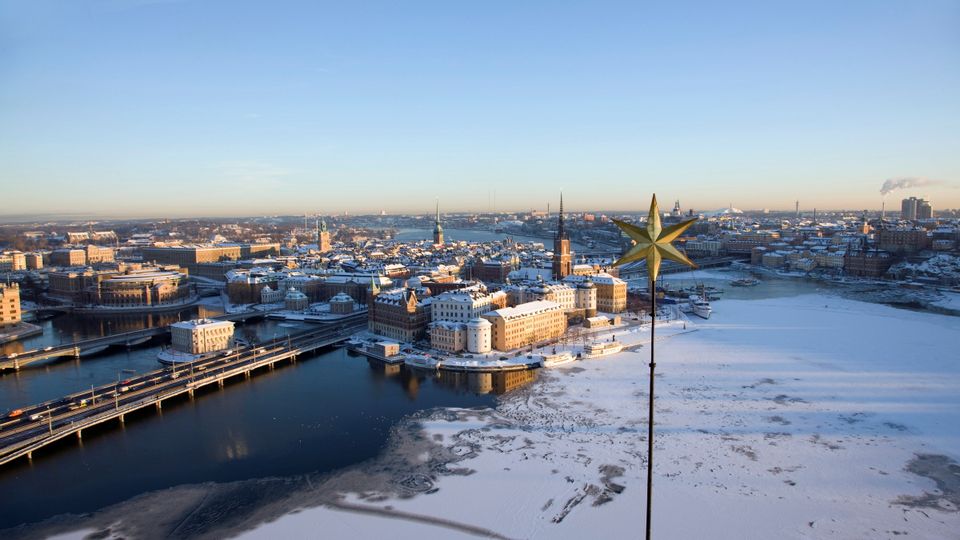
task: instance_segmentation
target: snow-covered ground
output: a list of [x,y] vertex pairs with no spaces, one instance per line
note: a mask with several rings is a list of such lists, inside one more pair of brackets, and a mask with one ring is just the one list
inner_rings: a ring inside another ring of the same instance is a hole
[[[819,295],[716,303],[713,318],[698,323],[697,331],[680,333],[658,342],[657,415],[655,467],[654,534],[660,538],[957,538],[960,532],[960,383],[960,319]],[[423,461],[423,472],[383,491],[334,479],[339,499],[319,507],[305,499],[300,508],[286,504],[288,515],[243,533],[246,538],[310,537],[323,530],[336,536],[412,538],[482,535],[515,538],[621,538],[641,535],[645,495],[647,346],[633,351],[544,371],[536,384],[504,396],[496,410],[439,410],[398,430],[392,452],[418,441],[431,449],[409,459]]]

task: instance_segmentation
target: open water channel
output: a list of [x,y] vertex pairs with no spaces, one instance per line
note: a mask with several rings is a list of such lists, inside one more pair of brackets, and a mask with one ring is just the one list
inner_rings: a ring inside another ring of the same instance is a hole
[[[151,491],[186,484],[230,481],[336,471],[375,457],[383,448],[392,427],[412,412],[437,407],[485,407],[495,405],[492,394],[506,388],[497,381],[410,372],[399,366],[390,366],[332,347],[292,364],[280,363],[275,371],[263,371],[249,380],[238,379],[219,390],[214,384],[191,399],[166,401],[161,413],[149,408],[129,417],[124,425],[111,424],[85,431],[82,441],[70,438],[36,453],[33,461],[21,460],[0,468],[0,539],[4,529],[65,514],[85,514]],[[0,376],[0,412],[117,380],[128,373],[149,371],[162,367],[156,360],[159,344],[126,350],[115,350],[79,361],[68,359]],[[237,328],[238,333],[263,340],[304,329],[304,325],[267,321]],[[94,330],[80,335],[97,335],[100,323],[68,314],[43,323],[46,330],[94,324]],[[35,340],[52,339],[48,334]]]

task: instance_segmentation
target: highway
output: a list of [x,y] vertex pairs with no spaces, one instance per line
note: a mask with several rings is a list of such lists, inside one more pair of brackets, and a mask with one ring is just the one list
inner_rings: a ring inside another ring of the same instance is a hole
[[196,389],[211,384],[223,385],[226,379],[241,375],[249,378],[254,371],[263,367],[273,368],[275,363],[284,360],[295,361],[297,356],[347,339],[366,324],[365,313],[363,317],[353,317],[317,329],[255,345],[232,350],[224,354],[198,360],[185,365],[170,366],[121,381],[111,383],[42,403],[23,407],[6,413],[0,421],[0,466],[24,456],[31,459],[34,451],[69,436],[81,437],[84,429],[113,420],[123,422],[126,414],[147,407],[161,408],[162,401],[176,396],[187,394],[192,397]]

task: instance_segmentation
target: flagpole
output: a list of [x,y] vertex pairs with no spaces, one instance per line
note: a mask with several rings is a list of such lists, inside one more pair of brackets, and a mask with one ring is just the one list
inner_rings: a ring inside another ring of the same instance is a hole
[[654,417],[654,393],[655,347],[656,296],[656,288],[655,281],[650,280],[651,298],[651,334],[650,351],[649,374],[649,397],[648,402],[649,406],[648,417],[648,445],[647,478],[646,523],[646,539],[651,540],[652,495],[653,455]]

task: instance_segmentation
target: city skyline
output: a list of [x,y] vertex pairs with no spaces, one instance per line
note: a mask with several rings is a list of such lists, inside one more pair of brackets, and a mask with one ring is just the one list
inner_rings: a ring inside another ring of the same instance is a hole
[[[19,195],[15,214],[82,213],[96,216],[171,217],[341,213],[429,213],[437,196],[443,212],[545,210],[562,187],[568,210],[641,211],[654,184],[661,199],[706,212],[722,208],[792,210],[795,199],[810,210],[898,208],[900,199],[914,195],[933,201],[935,210],[960,207],[958,141],[960,54],[953,23],[960,13],[957,3],[815,3],[798,6],[684,4],[680,6],[636,6],[625,2],[586,7],[533,4],[511,8],[509,19],[497,11],[432,3],[419,9],[286,2],[268,7],[218,2],[111,0],[80,5],[63,2],[0,3],[5,53],[0,56],[0,178]],[[884,182],[898,178],[927,178],[921,185],[880,195]],[[628,181],[639,189],[630,201],[612,194]]]

